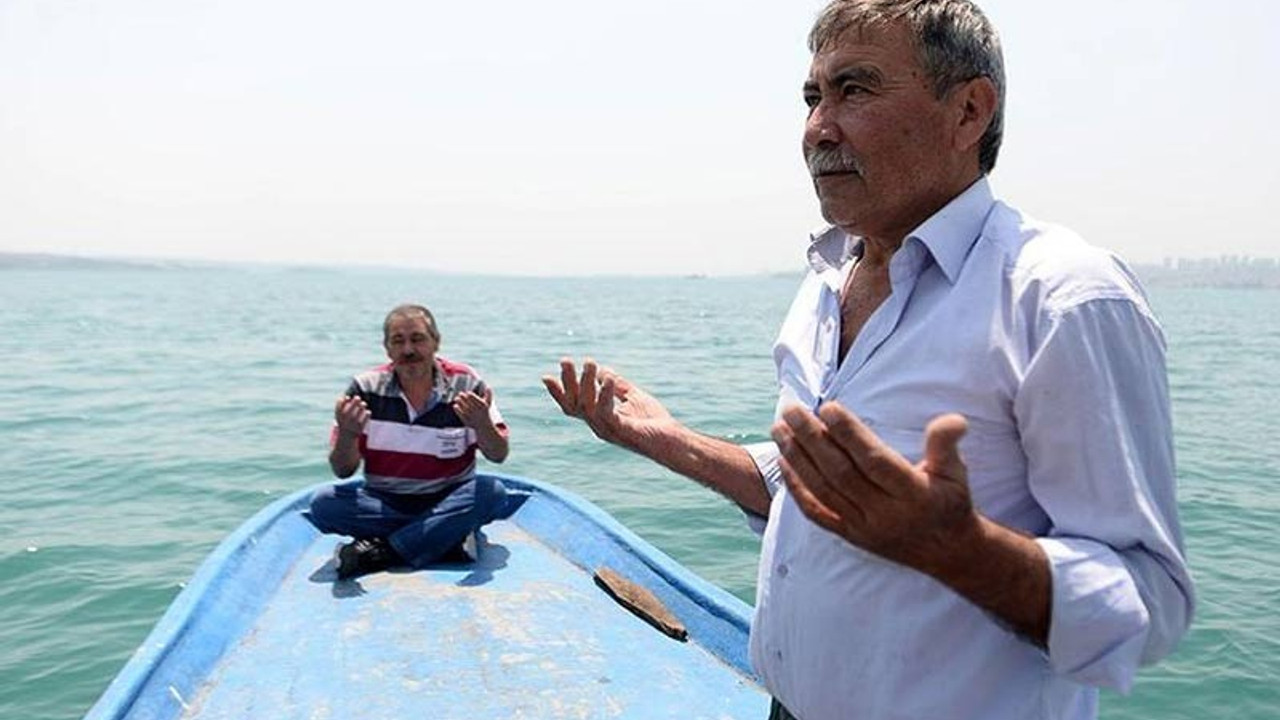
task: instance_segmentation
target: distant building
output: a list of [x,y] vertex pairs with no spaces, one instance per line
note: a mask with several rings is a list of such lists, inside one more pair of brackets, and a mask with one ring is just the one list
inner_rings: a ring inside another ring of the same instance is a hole
[[1165,258],[1161,264],[1136,264],[1132,267],[1145,283],[1154,286],[1243,288],[1280,288],[1280,262],[1275,258],[1255,258],[1245,255],[1223,255],[1216,258]]

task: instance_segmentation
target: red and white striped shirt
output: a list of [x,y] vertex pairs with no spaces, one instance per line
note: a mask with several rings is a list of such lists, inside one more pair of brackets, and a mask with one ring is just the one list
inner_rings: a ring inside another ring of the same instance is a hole
[[[388,364],[355,375],[346,394],[362,398],[371,412],[371,418],[359,440],[366,483],[371,488],[402,494],[417,494],[434,492],[469,478],[475,473],[477,441],[476,432],[466,427],[452,405],[459,394],[467,391],[483,396],[486,386],[477,373],[467,365],[436,356],[434,387],[426,409],[419,413],[409,403],[402,391],[392,365]],[[506,426],[494,402],[490,407],[490,416],[501,432],[506,434]],[[331,434],[331,443],[337,441],[336,423]]]

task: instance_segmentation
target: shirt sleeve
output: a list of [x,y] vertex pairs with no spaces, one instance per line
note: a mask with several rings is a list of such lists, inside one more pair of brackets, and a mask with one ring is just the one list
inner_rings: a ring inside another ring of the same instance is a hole
[[[784,483],[778,464],[780,452],[775,442],[769,441],[741,446],[748,452],[760,473],[767,491],[771,498],[775,496]],[[763,535],[767,522],[767,518],[750,511],[742,509],[749,526],[757,535]]]
[[1079,683],[1128,691],[1140,665],[1151,663],[1170,653],[1188,628],[1194,608],[1193,586],[1184,557],[1182,535],[1177,514],[1171,414],[1165,362],[1165,342],[1158,325],[1137,302],[1127,299],[1092,299],[1050,316],[1013,405],[1028,461],[1029,490],[1050,519],[1050,532],[1037,540],[1049,559],[1052,576],[1052,613],[1047,652],[1052,670]]

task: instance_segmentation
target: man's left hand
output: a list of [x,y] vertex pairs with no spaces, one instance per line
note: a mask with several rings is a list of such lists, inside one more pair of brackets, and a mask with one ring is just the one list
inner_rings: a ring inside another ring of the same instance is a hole
[[452,405],[466,426],[474,429],[478,429],[490,426],[492,422],[489,409],[493,399],[492,389],[485,387],[483,396],[467,391],[459,393]]
[[836,403],[825,403],[816,415],[798,406],[786,410],[772,431],[783,455],[779,463],[789,491],[801,510],[815,523],[871,553],[933,575],[943,571],[950,553],[981,530],[980,516],[975,512],[967,482],[967,470],[957,447],[968,426],[963,417],[953,414],[936,417],[926,428],[923,460],[914,465],[884,442],[853,414]]

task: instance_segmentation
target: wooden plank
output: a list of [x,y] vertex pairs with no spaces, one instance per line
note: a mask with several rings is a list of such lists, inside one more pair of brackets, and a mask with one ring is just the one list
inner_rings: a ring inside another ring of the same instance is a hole
[[662,602],[647,589],[623,577],[615,571],[606,567],[601,567],[595,571],[593,578],[597,585],[621,605],[668,636],[683,642],[687,641],[688,634],[685,625],[669,611]]

